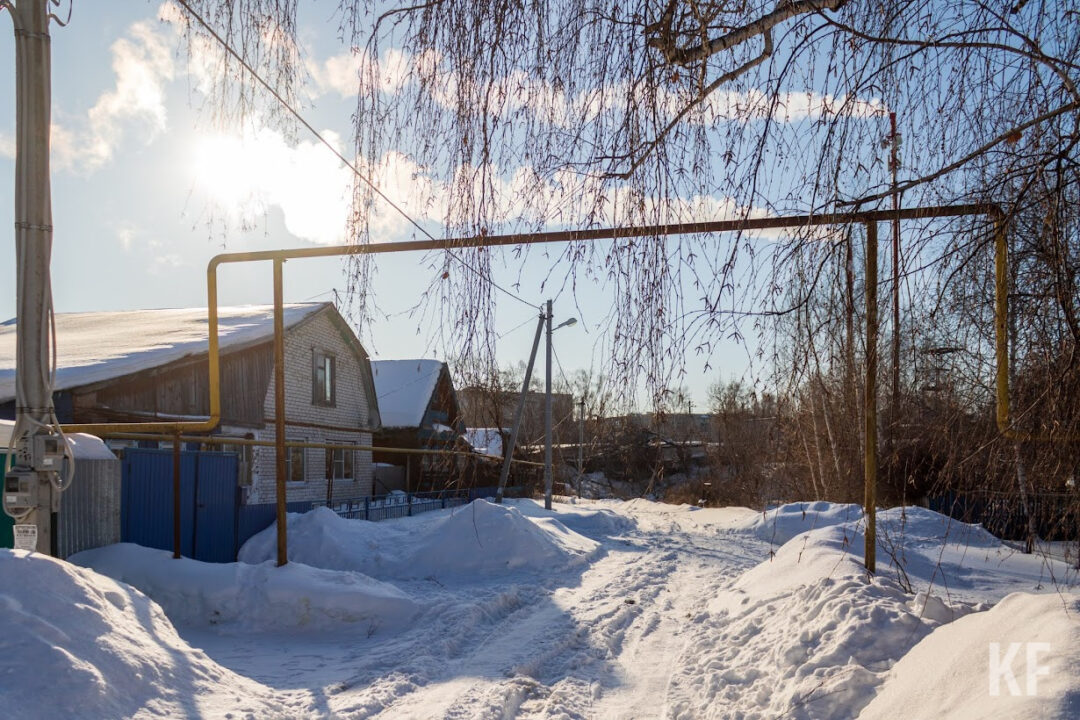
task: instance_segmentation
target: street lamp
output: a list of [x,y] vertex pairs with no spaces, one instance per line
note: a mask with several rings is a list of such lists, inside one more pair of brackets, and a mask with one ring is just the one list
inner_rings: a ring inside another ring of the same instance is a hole
[[572,317],[559,324],[559,325],[554,327],[552,331],[571,326],[576,325],[578,321],[576,317]]

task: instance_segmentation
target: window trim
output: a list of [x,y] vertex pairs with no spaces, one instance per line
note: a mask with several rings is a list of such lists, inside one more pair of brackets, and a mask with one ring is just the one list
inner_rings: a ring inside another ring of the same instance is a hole
[[[312,353],[312,405],[323,407],[336,407],[336,355],[327,351],[313,348]],[[320,383],[320,372],[323,374]]]
[[[355,462],[354,451],[341,448],[326,448],[325,453],[326,479],[336,481],[340,480],[349,481],[355,480]],[[327,440],[326,443],[339,443],[342,441]],[[341,474],[337,474],[340,467]]]
[[[306,448],[300,448],[292,447],[287,449],[286,456],[286,482],[296,484],[307,483],[307,455]],[[301,479],[297,480],[293,478],[294,472],[294,454],[299,453]]]

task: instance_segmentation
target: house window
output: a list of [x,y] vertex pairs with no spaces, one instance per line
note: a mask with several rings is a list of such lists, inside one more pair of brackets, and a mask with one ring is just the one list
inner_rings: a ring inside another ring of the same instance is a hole
[[333,355],[319,351],[313,351],[312,400],[312,405],[334,406],[336,397],[336,359]]
[[287,461],[286,476],[287,480],[291,482],[305,482],[305,448],[299,448],[293,447],[287,449],[286,463]]
[[326,477],[332,479],[353,479],[353,451],[342,449],[326,449]]

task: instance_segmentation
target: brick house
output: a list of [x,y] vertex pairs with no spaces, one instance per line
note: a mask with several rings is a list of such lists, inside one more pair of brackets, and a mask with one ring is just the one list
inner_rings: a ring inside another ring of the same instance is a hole
[[[203,417],[209,414],[206,308],[192,309],[56,314],[58,364],[54,400],[61,423],[131,422]],[[379,412],[367,353],[332,303],[288,304],[285,309],[286,436],[289,440],[371,445],[373,432],[379,427]],[[273,306],[219,307],[222,420],[215,436],[274,440]],[[326,502],[330,490],[334,500],[361,497],[372,493],[373,467],[371,452],[296,448],[288,453],[287,501],[292,502]],[[256,505],[275,501],[275,455],[273,447],[224,447],[239,454],[239,503]],[[14,418],[15,372],[15,323],[0,324],[0,417]],[[220,450],[222,446],[208,445],[203,449]]]

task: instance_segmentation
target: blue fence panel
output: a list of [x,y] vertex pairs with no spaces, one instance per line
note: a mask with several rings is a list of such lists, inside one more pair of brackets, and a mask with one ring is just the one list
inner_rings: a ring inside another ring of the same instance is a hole
[[232,562],[236,559],[239,492],[237,481],[237,455],[228,453],[198,453],[195,496],[196,502],[196,513],[193,531],[194,556],[198,559],[209,562]]
[[[173,459],[172,452],[146,449],[126,449],[122,469],[121,540],[149,547],[172,551],[174,547],[174,522]],[[191,531],[195,517],[194,497],[196,461],[192,453],[181,453],[181,554],[191,558],[193,554],[193,537]]]
[[[237,456],[232,453],[216,453],[181,451],[180,501],[181,519],[181,555],[210,562],[229,562],[235,559],[238,499],[237,488]],[[174,527],[173,454],[171,450],[130,448],[125,450],[122,468],[121,540],[149,547],[172,551],[174,542]]]

